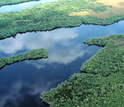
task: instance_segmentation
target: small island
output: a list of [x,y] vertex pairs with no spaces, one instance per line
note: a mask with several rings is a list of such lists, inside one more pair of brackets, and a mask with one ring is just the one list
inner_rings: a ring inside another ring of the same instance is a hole
[[35,1],[40,1],[38,0],[0,0],[0,7],[6,5],[10,5],[22,3],[26,2]]
[[10,57],[1,57],[0,60],[0,69],[4,67],[5,65],[9,65],[15,63],[15,62],[19,62],[24,60],[39,59],[44,58],[48,58],[48,51],[45,49],[41,48],[39,49],[34,49],[30,50],[27,52],[22,53],[15,55],[14,55]]
[[103,48],[99,50],[96,54],[84,63],[83,64],[81,68],[82,73],[77,73],[71,76],[69,80],[61,83],[62,84],[58,84],[57,88],[51,89],[50,91],[42,93],[41,97],[42,101],[48,104],[52,107],[109,107],[107,106],[112,107],[116,106],[117,107],[122,107],[124,104],[124,100],[123,102],[124,96],[124,47],[124,34],[116,34],[107,36],[103,37],[93,38],[89,38],[83,43],[86,43],[90,45],[98,45],[103,47]]

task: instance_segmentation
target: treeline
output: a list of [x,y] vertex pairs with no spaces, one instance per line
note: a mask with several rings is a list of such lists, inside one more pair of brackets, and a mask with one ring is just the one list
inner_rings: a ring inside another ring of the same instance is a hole
[[79,73],[72,75],[68,81],[63,82],[60,84],[55,88],[47,92],[43,92],[41,96],[42,101],[50,105],[50,107],[109,107],[107,106],[112,107],[116,106],[117,107],[122,107],[124,104],[124,100],[123,102],[124,96],[124,47],[124,34],[114,34],[116,35],[111,35],[104,37],[94,38],[90,38],[83,42],[92,45],[97,45],[102,46],[104,47],[95,54],[97,55],[95,55],[85,62],[81,68],[82,73],[81,74]]
[[101,3],[94,3],[95,0],[72,0],[58,0],[58,1],[50,3],[40,4],[35,6],[31,8],[29,8],[19,12],[12,12],[0,13],[0,39],[5,39],[3,38],[9,37],[18,33],[21,33],[29,31],[43,31],[55,29],[55,28],[68,27],[80,26],[82,23],[85,24],[86,24],[107,25],[123,19],[124,19],[124,15],[117,15],[106,18],[100,18],[93,16],[86,15],[74,16],[69,16],[69,14],[73,12],[86,11],[90,9],[97,12],[98,11],[105,11],[107,6]]
[[124,68],[123,63],[124,65],[124,34],[114,34],[116,35],[112,35],[104,37],[100,38],[102,37],[96,38],[90,38],[83,42],[86,43],[90,45],[95,45],[104,46],[104,48],[100,49],[96,54],[84,63],[83,62],[83,66],[81,68],[82,73],[84,71],[88,73],[99,74],[102,76],[108,76],[112,74],[110,73],[123,72]]
[[15,55],[14,55],[10,57],[1,57],[0,60],[0,68],[2,68],[6,65],[8,65],[12,64],[16,62],[19,62],[25,60],[37,59],[44,58],[48,58],[48,51],[45,49],[41,48],[39,49],[34,49],[27,51],[29,52],[22,53]]
[[124,104],[124,100],[123,102],[124,96],[124,73],[122,73],[118,72],[118,73],[113,74],[108,77],[101,77],[100,75],[86,74],[84,73],[80,74],[78,73],[71,76],[69,80],[62,83],[55,88],[50,90],[50,91],[42,93],[41,100],[42,98],[42,102],[44,102],[50,105],[50,107],[116,107],[122,107]]
[[32,1],[40,1],[38,0],[0,0],[0,7],[6,5],[10,5],[22,3]]

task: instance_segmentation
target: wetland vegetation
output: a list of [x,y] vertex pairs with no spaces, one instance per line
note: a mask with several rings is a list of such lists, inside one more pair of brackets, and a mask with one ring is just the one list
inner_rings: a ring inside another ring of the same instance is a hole
[[[124,67],[124,41],[123,43],[124,38],[124,34],[117,34],[109,36],[96,38],[90,38],[83,42],[92,45],[98,45],[104,47],[98,51],[95,55],[85,62],[80,69],[81,69],[82,73],[80,75],[79,73],[72,75],[68,81],[63,82],[55,88],[47,92],[42,93],[41,97],[42,101],[47,103],[52,107],[61,107],[65,106],[70,107],[97,107],[101,106],[105,107],[109,106],[111,107],[115,106],[120,107],[124,105],[123,98],[124,100],[124,71],[123,73]],[[116,9],[117,7],[110,4],[106,4],[102,2],[94,0],[58,0],[60,1],[50,3],[35,5],[37,6],[20,11],[12,12],[0,13],[0,39],[4,39],[4,38],[16,35],[17,33],[21,33],[29,31],[42,31],[51,30],[56,28],[80,26],[82,24],[90,24],[101,25],[105,26],[124,19],[124,12],[107,13],[106,17],[100,16],[98,15],[102,14],[108,10]],[[31,50],[25,53],[21,53],[17,55],[14,55],[10,57],[4,57],[0,58],[0,68],[10,64],[24,60],[34,59],[41,58],[48,58],[48,51],[42,48],[38,49]],[[5,3],[0,5],[6,5]],[[10,2],[7,4],[11,4]],[[19,3],[21,2],[16,2]],[[123,8],[118,8],[121,9]]]
[[85,41],[83,42],[86,43],[90,45],[95,45],[104,46],[103,48],[98,51],[95,55],[85,62],[81,68],[82,73],[84,71],[91,74],[91,73],[94,74],[100,74],[102,76],[106,76],[104,77],[111,75],[111,73],[123,72],[124,68],[124,34],[116,34],[112,35],[103,37],[93,38],[89,38]]
[[25,60],[37,59],[44,58],[48,58],[48,51],[46,49],[40,48],[42,49],[34,49],[27,51],[29,52],[22,53],[8,57],[1,57],[0,60],[0,68],[2,68],[6,65],[8,65],[12,64],[16,62],[19,62]]
[[50,90],[50,91],[42,93],[41,99],[52,107],[61,107],[65,106],[70,107],[90,107],[90,106],[94,107],[98,107],[102,106],[103,107],[107,107],[107,106],[111,107],[115,106],[120,107],[124,105],[123,98],[124,100],[124,71],[124,40],[124,34],[114,34],[116,35],[111,35],[103,37],[94,38],[90,38],[83,42],[92,45],[96,45],[103,46],[103,48],[98,51],[95,55],[85,62],[81,68],[82,73],[80,74],[75,74],[70,77],[69,81],[66,81],[57,86],[58,87]]
[[72,13],[75,12],[83,12],[87,11],[87,12],[91,10],[95,12],[96,13],[100,13],[105,11],[109,8],[114,8],[110,5],[106,5],[102,3],[96,2],[96,0],[73,0],[57,0],[59,1],[49,3],[41,4],[35,6],[31,8],[25,9],[21,11],[0,13],[0,39],[1,39],[15,35],[18,33],[21,33],[29,31],[43,31],[55,29],[55,28],[68,27],[80,26],[82,24],[89,24],[104,25],[108,25],[120,20],[124,19],[124,14],[122,13],[120,13],[114,14],[105,18],[98,17],[94,15],[86,14],[73,15]]
[[40,1],[38,0],[0,0],[0,7],[6,5],[11,5],[20,3],[32,1]]

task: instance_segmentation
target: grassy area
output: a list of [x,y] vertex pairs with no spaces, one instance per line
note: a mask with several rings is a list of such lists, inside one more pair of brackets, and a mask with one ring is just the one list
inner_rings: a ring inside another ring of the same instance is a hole
[[48,103],[52,107],[116,107],[123,107],[124,105],[123,99],[124,99],[124,49],[124,34],[114,34],[116,35],[111,35],[104,37],[94,38],[90,38],[83,42],[92,45],[96,45],[103,46],[103,48],[98,51],[95,55],[85,62],[81,68],[82,74],[78,73],[71,76],[69,80],[64,82],[57,86],[58,87],[50,90],[50,91],[42,93],[41,97],[42,101]]
[[0,6],[9,5],[17,4],[25,2],[34,1],[40,1],[38,0],[0,0]]
[[95,12],[96,13],[107,11],[108,8],[112,8],[112,6],[110,5],[106,5],[102,3],[96,2],[96,0],[58,0],[58,1],[50,3],[48,3],[36,5],[34,7],[26,9],[21,11],[0,13],[0,39],[1,39],[12,36],[12,35],[16,35],[17,33],[21,33],[29,31],[40,31],[51,30],[56,28],[67,27],[72,27],[79,26],[82,24],[89,24],[104,25],[108,25],[120,20],[124,19],[124,14],[116,14],[109,16],[111,17],[102,18],[92,15],[88,14],[80,15],[70,15],[71,13],[76,12],[83,12],[91,10]]
[[124,8],[124,1],[122,0],[112,0],[114,1],[108,0],[98,0],[93,3],[104,3],[102,4],[106,5],[110,7],[106,7],[108,8],[104,11],[99,11],[99,10],[96,12],[91,9],[89,9],[85,11],[73,12],[68,15],[74,16],[77,15],[85,15],[85,14],[98,17],[101,18],[105,18],[116,15],[123,14],[124,14],[124,10],[123,12]]
[[29,52],[22,53],[15,55],[14,55],[10,57],[1,57],[0,60],[0,68],[2,68],[6,65],[8,65],[12,64],[16,62],[19,62],[25,60],[37,59],[44,58],[48,58],[48,51],[46,49],[40,48],[42,49],[34,49],[27,51]]

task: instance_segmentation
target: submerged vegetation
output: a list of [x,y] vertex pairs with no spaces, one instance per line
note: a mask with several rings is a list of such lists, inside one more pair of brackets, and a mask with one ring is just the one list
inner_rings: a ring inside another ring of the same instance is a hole
[[48,51],[46,49],[40,48],[42,49],[34,49],[27,51],[29,52],[22,53],[15,55],[14,55],[10,57],[1,57],[0,60],[0,68],[2,68],[6,65],[8,65],[12,64],[16,62],[19,62],[25,60],[37,59],[44,58],[48,58]]
[[91,10],[98,13],[106,11],[108,7],[111,8],[113,8],[112,7],[108,5],[104,5],[103,3],[95,2],[97,0],[59,0],[55,2],[54,2],[36,5],[34,7],[22,10],[23,11],[10,12],[0,13],[0,39],[1,39],[15,35],[18,33],[21,33],[29,31],[39,31],[39,30],[43,31],[55,29],[55,28],[68,27],[80,26],[83,22],[85,24],[89,24],[106,25],[111,24],[117,21],[124,19],[124,14],[120,14],[114,15],[110,17],[104,18],[100,18],[98,17],[85,14],[86,15],[81,15],[71,16],[70,13],[75,12],[86,11]]
[[0,6],[9,5],[21,3],[25,2],[34,1],[40,1],[38,0],[0,0]]
[[124,100],[123,102],[124,96],[124,47],[124,34],[117,34],[113,35],[110,35],[105,37],[91,38],[90,38],[83,42],[86,43],[90,45],[97,45],[102,46],[104,47],[95,54],[97,55],[95,55],[85,62],[81,68],[81,71],[85,71],[84,72],[80,74],[80,73],[75,74],[70,77],[69,81],[66,81],[57,86],[58,87],[50,90],[50,91],[42,93],[41,97],[42,101],[48,103],[52,107],[64,107],[62,106],[71,107],[115,107],[113,106],[122,107],[124,104]]

